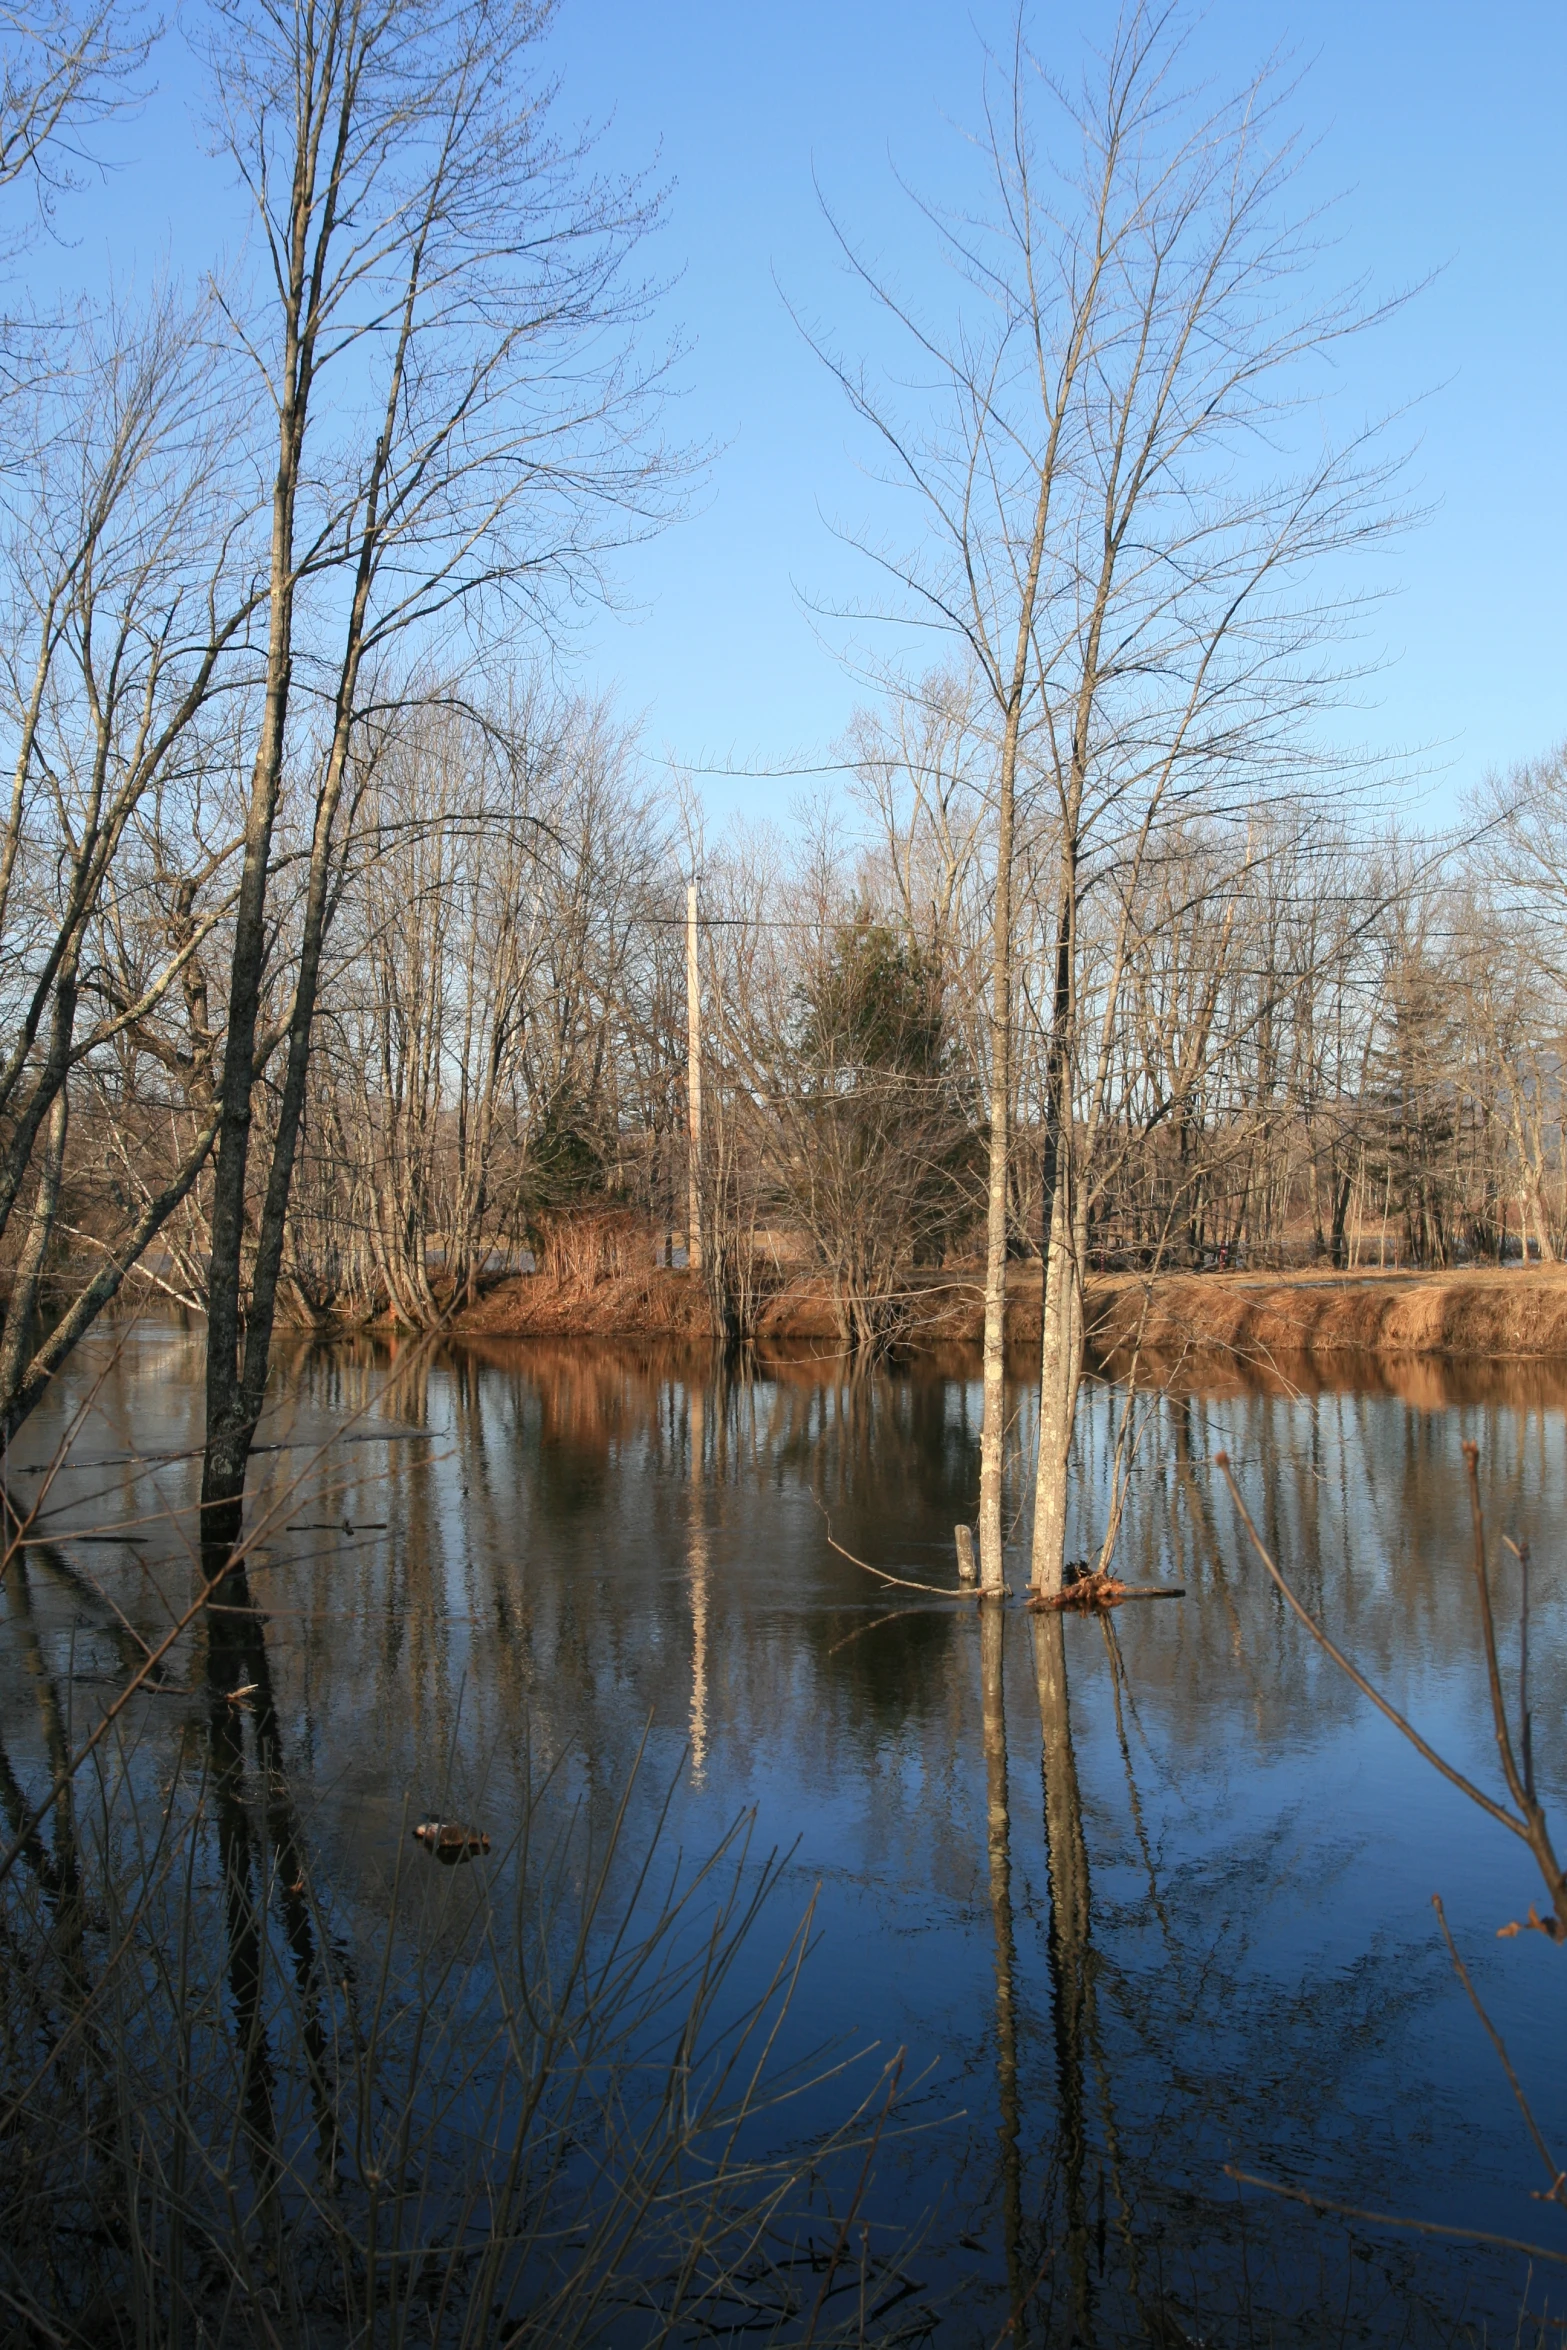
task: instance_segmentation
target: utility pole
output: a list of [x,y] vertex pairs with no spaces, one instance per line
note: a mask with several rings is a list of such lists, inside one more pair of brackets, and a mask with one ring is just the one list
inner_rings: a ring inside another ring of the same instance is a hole
[[688,1185],[687,1253],[690,1270],[700,1271],[702,1264],[700,1181],[702,1112],[702,1048],[697,916],[697,886],[694,876],[687,889],[686,965],[688,1029]]

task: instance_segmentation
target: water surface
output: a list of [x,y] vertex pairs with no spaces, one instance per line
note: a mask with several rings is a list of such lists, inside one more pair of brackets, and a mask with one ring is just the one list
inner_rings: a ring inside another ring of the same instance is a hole
[[[1208,2340],[1511,2338],[1519,2305],[1559,2308],[1567,2287],[1520,2256],[1311,2216],[1236,2186],[1225,2165],[1379,2212],[1486,2229],[1567,2252],[1567,2235],[1504,2078],[1437,1936],[1437,1891],[1552,2146],[1567,2147],[1563,1955],[1535,1934],[1495,1938],[1540,1893],[1526,1851],[1436,1776],[1308,1640],[1243,1544],[1211,1455],[1227,1448],[1264,1537],[1338,1642],[1460,1770],[1502,1795],[1478,1641],[1461,1441],[1477,1441],[1491,1534],[1532,1538],[1535,1747],[1542,1797],[1559,1817],[1567,1794],[1561,1529],[1567,1496],[1567,1376],[1536,1368],[1365,1370],[1360,1383],[1185,1370],[1141,1415],[1118,1560],[1128,1580],[1182,1584],[1186,1598],[1063,1623],[884,1585],[830,1545],[905,1579],[952,1587],[952,1529],[978,1490],[979,1366],[963,1356],[858,1378],[820,1356],[733,1364],[609,1348],[497,1342],[429,1353],[364,1343],[300,1348],[281,1364],[252,1506],[279,1518],[253,1568],[286,1778],[331,1880],[370,1914],[409,1822],[457,1781],[503,1835],[528,1751],[591,1807],[611,1805],[642,1752],[633,1826],[643,1833],[673,1785],[672,1833],[698,1851],[754,1807],[758,1845],[790,1856],[762,1968],[813,1895],[818,1938],[789,2026],[801,2044],[904,2050],[929,2128],[885,2148],[871,2195],[877,2219],[921,2224],[921,2284],[946,2295],[942,2339],[1047,2341]],[[7,1582],[3,1692],[8,1802],[48,1770],[51,1688],[82,1724],[124,1667],[126,1624],[151,1640],[194,1587],[188,1506],[200,1416],[200,1332],[146,1322],[85,1349],[9,1465],[30,1494],[69,1410],[86,1407],[73,1462],[47,1497],[51,1537]],[[1109,1376],[1084,1390],[1071,1548],[1098,1544],[1125,1391]],[[1024,1583],[1030,1393],[1014,1385],[1011,1581]],[[141,1734],[155,1750],[200,1716],[200,1660],[186,1660],[191,1695],[142,1700]],[[1516,1567],[1496,1578],[1508,1688],[1516,1672]],[[141,1540],[83,1542],[112,1526]]]

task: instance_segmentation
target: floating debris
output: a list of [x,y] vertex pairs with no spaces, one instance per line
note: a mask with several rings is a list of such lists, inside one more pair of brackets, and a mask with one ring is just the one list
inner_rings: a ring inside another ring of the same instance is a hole
[[1065,1588],[1057,1594],[1031,1596],[1026,1605],[1037,1611],[1063,1611],[1102,1612],[1134,1600],[1184,1597],[1184,1587],[1159,1584],[1130,1586],[1105,1571],[1088,1570],[1085,1562],[1068,1564]]
[[1531,1902],[1526,1921],[1511,1921],[1496,1930],[1498,1938],[1511,1938],[1526,1930],[1536,1931],[1555,1941],[1563,1940],[1563,1929],[1555,1918],[1541,1919],[1535,1904]]
[[487,1833],[452,1822],[428,1817],[413,1828],[412,1834],[432,1856],[448,1866],[490,1852],[490,1839]]
[[1109,1573],[1080,1569],[1074,1573],[1069,1567],[1066,1585],[1059,1593],[1033,1596],[1028,1603],[1032,1608],[1049,1611],[1072,1610],[1097,1610],[1118,1606],[1126,1596],[1128,1587]]

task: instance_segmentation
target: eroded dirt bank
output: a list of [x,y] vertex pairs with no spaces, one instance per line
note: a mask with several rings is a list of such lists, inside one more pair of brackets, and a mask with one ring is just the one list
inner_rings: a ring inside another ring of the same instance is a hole
[[1098,1284],[1092,1307],[1095,1340],[1105,1349],[1140,1342],[1164,1358],[1182,1350],[1223,1351],[1262,1361],[1274,1356],[1361,1353],[1382,1356],[1432,1356],[1463,1360],[1567,1357],[1567,1267],[1461,1269],[1442,1273],[1167,1276],[1150,1284],[1124,1278]]
[[[1567,1267],[1466,1269],[1439,1273],[1120,1275],[1096,1277],[1089,1284],[1090,1333],[1097,1349],[1119,1351],[1138,1343],[1164,1360],[1192,1351],[1239,1354],[1256,1363],[1278,1357],[1343,1354],[1461,1359],[1567,1357]],[[461,1319],[460,1330],[496,1336],[625,1336],[698,1339],[708,1335],[707,1297],[700,1283],[684,1272],[646,1269],[570,1284],[530,1275],[503,1285]],[[978,1271],[958,1270],[925,1276],[907,1300],[907,1341],[917,1345],[979,1341],[983,1321]],[[762,1339],[833,1341],[837,1334],[830,1287],[817,1278],[795,1282],[765,1302],[757,1332]],[[1039,1268],[1017,1267],[1008,1317],[1008,1338],[1024,1341],[1039,1334]]]

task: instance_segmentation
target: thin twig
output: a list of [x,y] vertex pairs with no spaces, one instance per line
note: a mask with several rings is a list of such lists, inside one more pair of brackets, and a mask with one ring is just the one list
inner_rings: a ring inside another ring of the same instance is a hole
[[904,2052],[899,2050],[889,2068],[890,2078],[882,2110],[871,2131],[866,2147],[860,2176],[842,2221],[812,2309],[802,2348],[807,2350],[814,2341],[819,2318],[841,2261],[851,2226],[862,2204],[887,2117],[893,2109],[904,2064]]
[[1058,2256],[1065,2238],[1058,2240],[1048,2251],[1034,2279],[1017,2306],[1009,2316],[995,2339],[992,2350],[1002,2350],[1002,2345],[1016,2335],[1020,2319],[1029,2302],[1038,2292]]
[[1300,1601],[1263,1544],[1234,1479],[1228,1454],[1222,1451],[1213,1455],[1254,1549],[1289,1606],[1317,1642],[1347,1676],[1439,1772],[1483,1810],[1527,1843],[1531,1841],[1529,1826],[1494,1801],[1446,1761],[1416,1731],[1340,1651]]
[[1532,1719],[1529,1704],[1528,1680],[1529,1674],[1529,1571],[1532,1555],[1527,1540],[1517,1544],[1504,1537],[1504,1546],[1512,1551],[1520,1566],[1520,1742],[1526,1793],[1532,1802],[1535,1797],[1532,1744]]
[[1231,2179],[1318,2211],[1324,2211],[1380,2226],[1483,2243],[1567,2266],[1567,2253],[1490,2232],[1448,2223],[1431,2222],[1378,2212],[1271,2181],[1226,2164],[1222,2168]]
[[84,1396],[68,1416],[52,1454],[41,1470],[43,1481],[26,1511],[20,1510],[10,1492],[8,1478],[10,1439],[0,1446],[0,1492],[4,1497],[3,1521],[7,1530],[5,1551],[0,1560],[0,1578],[16,1552],[25,1547],[31,1527],[38,1522],[43,1505],[72,1448],[76,1436],[88,1418],[101,1391],[119,1362],[131,1335],[129,1326],[120,1336]]
[[1479,1597],[1489,1690],[1497,1747],[1508,1787],[1519,1810],[1527,1816],[1530,1806],[1516,1761],[1505,1710],[1487,1568],[1482,1507],[1478,1479],[1478,1444],[1467,1439],[1462,1446],[1469,1490],[1473,1536],[1473,1568]]
[[906,1615],[921,1611],[906,1611],[900,1607],[857,1627],[831,1646],[826,1653],[831,1656],[864,1635]]
[[1545,2200],[1567,2202],[1561,2191],[1567,2176],[1559,2169],[1535,2120],[1501,2037],[1481,2002],[1449,1929],[1440,1895],[1433,1894],[1432,1902],[1454,1968],[1498,2056],[1528,2129],[1552,2182]]
[[[1543,1808],[1532,1793],[1532,1764],[1527,1776],[1519,1772],[1506,1715],[1489,1582],[1478,1472],[1478,1447],[1471,1439],[1462,1445],[1469,1488],[1473,1534],[1473,1568],[1479,1597],[1488,1683],[1497,1746],[1509,1789],[1525,1822],[1524,1831],[1550,1896],[1555,1917],[1548,1923],[1530,1918],[1557,1943],[1567,1941],[1567,1882],[1556,1855]],[[1522,1709],[1527,1736],[1527,1686],[1525,1677],[1522,1694]],[[1527,1673],[1527,1632],[1525,1627],[1522,1672]]]

